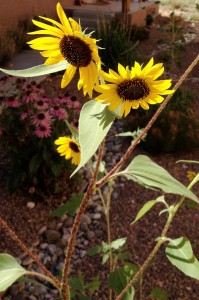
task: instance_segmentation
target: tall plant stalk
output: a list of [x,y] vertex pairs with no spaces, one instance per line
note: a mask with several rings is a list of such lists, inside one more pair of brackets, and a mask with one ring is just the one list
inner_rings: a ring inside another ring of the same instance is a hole
[[70,291],[68,283],[68,279],[70,271],[70,267],[72,254],[73,253],[76,236],[78,231],[81,220],[81,217],[85,210],[87,206],[89,200],[95,187],[96,182],[102,156],[105,142],[103,141],[100,146],[98,155],[97,162],[93,177],[89,185],[86,193],[82,201],[79,209],[75,218],[72,229],[66,253],[61,283],[61,295],[63,300],[69,300],[71,299],[70,295]]

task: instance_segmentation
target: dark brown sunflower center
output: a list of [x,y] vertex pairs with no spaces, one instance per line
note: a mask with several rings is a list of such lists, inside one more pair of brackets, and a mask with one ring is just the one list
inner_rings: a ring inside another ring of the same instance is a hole
[[124,99],[125,100],[129,100],[131,101],[145,98],[150,94],[150,90],[148,86],[145,81],[146,80],[140,79],[133,79],[131,80],[126,80],[119,84],[117,88],[117,93],[119,97]]
[[81,67],[85,67],[89,65],[92,59],[92,52],[88,45],[84,41],[77,37],[72,36],[68,35],[70,36],[65,36],[61,39],[60,44],[60,51],[65,59],[72,65],[79,68]]
[[72,142],[70,142],[69,144],[70,150],[71,148],[74,152],[79,153],[80,152],[78,147],[76,143]]

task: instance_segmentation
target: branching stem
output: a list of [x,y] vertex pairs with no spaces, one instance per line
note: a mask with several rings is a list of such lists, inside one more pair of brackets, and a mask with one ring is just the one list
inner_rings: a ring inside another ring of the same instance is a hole
[[72,229],[66,253],[63,271],[62,276],[61,287],[61,291],[62,299],[65,300],[70,300],[70,292],[68,282],[68,278],[70,270],[71,259],[74,248],[75,241],[76,237],[79,227],[81,221],[81,217],[84,212],[90,198],[95,187],[96,182],[100,164],[102,157],[104,146],[104,141],[103,141],[100,146],[96,166],[93,177],[89,185],[85,195],[82,201],[79,209],[75,218]]
[[61,285],[59,280],[55,278],[51,272],[45,268],[45,266],[38,260],[37,256],[34,255],[20,239],[16,234],[8,225],[0,216],[0,225],[4,228],[6,232],[8,232],[11,237],[19,246],[25,253],[32,258],[44,273],[48,277],[50,278],[52,284],[53,282],[55,286],[59,288],[60,286]]
[[[122,166],[132,152],[140,142],[143,137],[145,136],[165,107],[171,98],[173,94],[171,94],[167,96],[158,109],[148,123],[144,129],[131,146],[129,147],[124,155],[121,159],[105,176],[100,180],[96,183],[96,187],[99,187],[106,183],[113,174],[122,167]],[[175,85],[174,88],[175,91],[179,88],[182,83],[197,64],[199,60],[199,54],[193,61]]]

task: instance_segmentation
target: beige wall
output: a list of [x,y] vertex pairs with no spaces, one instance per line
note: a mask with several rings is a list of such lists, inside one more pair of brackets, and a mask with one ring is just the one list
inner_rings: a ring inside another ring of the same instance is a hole
[[56,2],[60,2],[63,8],[73,5],[74,1],[75,0],[0,0],[0,29],[14,28],[17,24],[19,20],[30,19],[35,16],[38,15],[44,16],[45,15],[49,17],[55,17],[56,15]]

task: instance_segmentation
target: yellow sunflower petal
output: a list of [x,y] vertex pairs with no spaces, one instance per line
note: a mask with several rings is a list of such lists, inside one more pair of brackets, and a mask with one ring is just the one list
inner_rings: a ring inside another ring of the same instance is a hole
[[76,31],[80,31],[81,29],[80,25],[72,18],[68,18],[70,22],[73,32]]
[[[50,50],[55,50],[59,49],[57,45],[42,45],[32,44],[34,45],[29,45],[30,47],[31,48],[35,50],[40,50],[38,51],[47,50],[45,51]],[[59,52],[60,54],[60,51]]]
[[[29,32],[26,34],[33,35],[42,35],[43,34],[48,35],[52,35],[58,37],[58,36],[54,31],[46,30],[36,30],[38,31]],[[63,37],[63,33],[61,37],[61,34],[59,38],[62,38]]]
[[75,153],[72,158],[71,162],[73,163],[71,164],[78,165],[80,162],[80,153]]
[[153,65],[154,61],[154,60],[155,59],[151,58],[147,65],[143,68],[142,73],[145,75],[149,72]]
[[70,142],[70,138],[66,137],[59,137],[59,138],[54,141],[54,142],[56,145],[60,145],[65,144]]
[[59,54],[59,55],[55,57],[51,57],[47,58],[44,64],[46,65],[50,65],[58,63],[65,60],[61,54]]
[[52,19],[46,17],[40,16],[39,17],[52,23],[60,29],[62,30],[60,31],[64,31],[64,29],[63,25],[56,21]]
[[53,37],[39,37],[41,38],[37,38],[32,40],[26,43],[31,44],[35,44],[48,45],[48,46],[50,45],[59,44],[60,40],[59,38]]
[[139,100],[135,100],[131,102],[131,105],[132,109],[138,109],[140,104],[139,105]]
[[57,13],[60,20],[63,26],[65,34],[69,35],[73,35],[72,29],[69,22],[68,18],[67,18],[63,9],[60,3],[58,1],[57,6]]
[[127,79],[127,72],[125,68],[119,63],[118,66],[118,72],[120,76],[124,79]]
[[63,88],[67,86],[74,76],[77,68],[71,65],[69,65],[64,74],[61,82],[61,88]]
[[69,148],[67,152],[65,154],[65,159],[70,159],[72,155],[72,149]]
[[60,50],[58,49],[54,49],[56,50],[48,50],[40,52],[43,57],[55,57],[59,55],[60,55]]
[[149,106],[146,101],[142,100],[140,101],[140,105],[144,110],[148,110],[149,108]]
[[139,63],[137,61],[136,63],[135,61],[134,66],[135,75],[140,76],[141,72],[141,67]]
[[109,70],[109,74],[101,70],[100,74],[104,80],[114,83],[118,83],[118,81],[120,78],[120,77],[117,73],[117,76],[115,76],[114,72],[113,75],[110,73],[112,71],[113,72],[115,71]]
[[56,37],[62,38],[63,36],[63,32],[59,29],[53,26],[49,25],[46,24],[35,20],[32,20],[33,23],[37,26],[43,29],[46,29],[46,31],[47,29],[46,34],[48,34],[48,29],[50,32],[54,32]]

